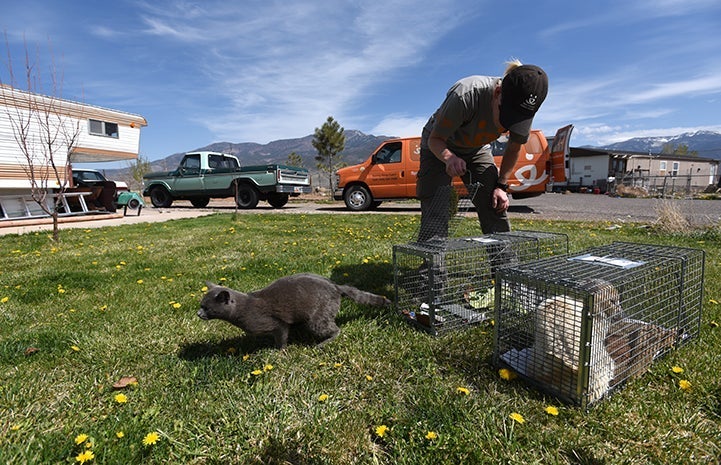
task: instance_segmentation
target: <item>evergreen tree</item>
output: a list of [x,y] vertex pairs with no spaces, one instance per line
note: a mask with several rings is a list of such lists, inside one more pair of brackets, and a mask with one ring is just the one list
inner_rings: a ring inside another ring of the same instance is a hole
[[288,165],[298,167],[303,167],[303,160],[301,156],[294,151],[288,155],[287,160]]
[[320,128],[316,128],[312,144],[319,154],[315,158],[318,163],[317,165],[318,169],[328,173],[330,190],[333,190],[333,177],[334,169],[340,165],[340,155],[345,147],[345,137],[344,130],[339,123],[329,116],[326,121]]

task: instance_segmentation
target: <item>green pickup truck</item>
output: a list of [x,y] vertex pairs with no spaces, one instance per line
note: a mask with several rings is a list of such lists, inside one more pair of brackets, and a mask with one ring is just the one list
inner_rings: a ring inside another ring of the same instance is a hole
[[175,171],[147,173],[143,178],[143,196],[149,196],[154,207],[169,207],[174,200],[189,200],[194,207],[201,208],[207,206],[211,198],[222,198],[235,197],[238,207],[244,209],[254,209],[260,200],[266,200],[273,208],[281,208],[288,202],[289,197],[311,192],[310,177],[308,171],[302,168],[274,164],[250,166],[241,166],[237,158],[231,155],[213,152],[194,152],[186,154]]

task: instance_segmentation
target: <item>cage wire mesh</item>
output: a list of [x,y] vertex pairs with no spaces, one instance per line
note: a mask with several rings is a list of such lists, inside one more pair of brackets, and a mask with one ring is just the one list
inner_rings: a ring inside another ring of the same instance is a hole
[[478,186],[470,186],[467,190],[450,187],[433,198],[434,207],[439,214],[431,222],[421,225],[417,241],[393,247],[395,302],[396,309],[413,325],[433,335],[479,323],[491,318],[495,300],[494,276],[497,269],[502,266],[568,253],[568,236],[560,234],[531,231],[514,231],[471,237],[454,237],[460,222],[472,207],[471,200]]
[[646,372],[654,360],[699,335],[703,295],[704,251],[695,249],[617,242],[609,245],[592,248],[578,254],[542,259],[499,269],[496,282],[497,303],[495,316],[493,361],[496,366],[510,368],[535,387],[567,402],[586,408],[619,389],[628,381]]

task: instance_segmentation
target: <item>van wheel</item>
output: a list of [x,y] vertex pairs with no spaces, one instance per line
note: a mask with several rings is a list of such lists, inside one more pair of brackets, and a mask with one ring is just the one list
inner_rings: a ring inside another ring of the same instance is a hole
[[374,201],[368,189],[360,185],[353,185],[345,191],[344,198],[345,203],[348,209],[354,211],[364,211],[369,209]]
[[239,208],[244,209],[252,209],[256,207],[259,201],[259,197],[258,193],[252,185],[246,184],[239,184],[237,187],[237,192],[236,203]]
[[165,188],[161,187],[156,187],[151,190],[150,195],[151,202],[155,208],[166,208],[171,206],[173,200],[169,193]]

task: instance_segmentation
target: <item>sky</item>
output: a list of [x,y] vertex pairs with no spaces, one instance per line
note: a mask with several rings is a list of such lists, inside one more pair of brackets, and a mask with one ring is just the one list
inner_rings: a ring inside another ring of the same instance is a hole
[[416,136],[456,80],[471,75],[501,76],[509,58],[543,67],[549,77],[549,95],[534,119],[534,127],[550,135],[566,124],[574,124],[571,146],[600,146],[637,137],[674,135],[695,130],[721,131],[721,3],[717,0],[552,0],[544,2],[529,0],[200,0],[115,0],[108,2],[77,0],[0,0],[0,30],[5,38],[0,58],[0,81],[10,83],[14,78],[21,89],[27,56],[42,93],[141,115],[149,122],[141,131],[140,154],[151,161],[219,142],[260,142],[308,136],[331,116],[344,128],[375,135]]

